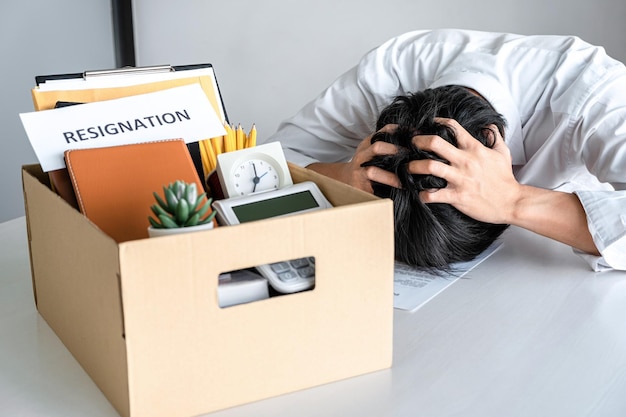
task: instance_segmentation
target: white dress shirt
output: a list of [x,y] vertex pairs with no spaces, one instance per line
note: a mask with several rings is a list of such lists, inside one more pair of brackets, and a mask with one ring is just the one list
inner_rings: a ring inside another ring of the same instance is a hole
[[597,271],[605,268],[626,269],[626,69],[623,64],[607,56],[603,48],[590,45],[576,37],[554,36],[530,36],[457,30],[412,31],[393,39],[366,54],[356,66],[341,76],[314,100],[280,125],[277,132],[267,140],[282,142],[288,160],[304,167],[314,162],[344,162],[349,160],[361,140],[372,133],[380,110],[389,104],[395,96],[442,85],[460,85],[474,89],[484,97],[507,119],[505,140],[511,151],[516,178],[519,182],[543,188],[575,192],[584,206],[591,234],[602,257],[581,254]]

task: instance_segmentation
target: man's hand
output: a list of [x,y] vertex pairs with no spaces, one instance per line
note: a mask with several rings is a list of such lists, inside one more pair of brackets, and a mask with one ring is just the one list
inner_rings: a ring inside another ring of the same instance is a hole
[[441,189],[421,192],[421,199],[426,203],[448,203],[472,218],[489,223],[511,223],[514,211],[521,194],[521,186],[513,176],[510,152],[502,137],[495,126],[490,126],[489,131],[495,144],[489,149],[471,135],[455,120],[436,117],[435,121],[452,129],[457,140],[458,148],[438,136],[432,135],[420,135],[414,137],[413,142],[420,149],[432,152],[449,161],[449,165],[442,162],[427,159],[410,161],[409,172],[416,174],[431,174],[445,179],[448,183],[447,187]]
[[[396,146],[387,142],[379,141],[371,144],[372,134],[361,141],[351,161],[344,163],[315,163],[308,166],[308,168],[348,184],[356,188],[372,193],[373,192],[371,181],[372,181],[396,187],[401,187],[399,180],[396,175],[383,169],[374,166],[362,167],[361,164],[371,160],[374,156],[395,154],[397,150]],[[397,127],[397,125],[388,125],[379,130],[382,132],[393,132]]]
[[454,130],[458,145],[458,149],[438,136],[429,135],[417,136],[412,140],[421,149],[430,151],[449,161],[450,165],[432,160],[418,160],[409,162],[409,171],[415,174],[430,174],[446,179],[448,183],[447,187],[438,190],[424,191],[420,196],[425,203],[448,203],[472,218],[489,223],[512,224],[532,231],[592,254],[599,254],[589,231],[583,207],[575,194],[560,192],[519,184],[513,175],[510,152],[496,128],[490,129],[495,141],[493,148],[486,147],[473,137],[453,119],[436,118],[437,122],[445,125]]

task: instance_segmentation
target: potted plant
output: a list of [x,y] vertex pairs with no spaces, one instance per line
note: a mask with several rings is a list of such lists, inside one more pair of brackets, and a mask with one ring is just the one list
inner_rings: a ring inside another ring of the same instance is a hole
[[163,198],[156,192],[152,192],[157,203],[151,206],[154,216],[148,216],[149,223],[148,232],[150,237],[176,233],[188,232],[213,228],[216,211],[211,210],[212,198],[206,198],[206,193],[198,194],[196,183],[188,183],[182,180],[178,180],[163,187]]

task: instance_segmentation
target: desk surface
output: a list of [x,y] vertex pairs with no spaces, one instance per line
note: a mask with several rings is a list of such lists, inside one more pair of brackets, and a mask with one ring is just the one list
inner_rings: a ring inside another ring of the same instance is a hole
[[[349,379],[214,413],[211,417],[278,416],[338,416],[413,417],[417,416],[510,417],[526,416],[575,417],[626,417],[626,272],[593,273],[568,247],[516,228],[505,232],[503,248],[414,313],[396,310],[394,314],[394,357],[391,369]],[[34,306],[24,219],[19,218],[0,225],[0,416],[115,417],[117,413],[37,312]]]

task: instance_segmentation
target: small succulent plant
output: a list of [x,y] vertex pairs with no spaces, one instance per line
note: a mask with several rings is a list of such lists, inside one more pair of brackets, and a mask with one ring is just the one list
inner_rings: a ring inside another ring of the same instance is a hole
[[148,219],[152,227],[157,229],[170,228],[177,228],[195,226],[205,224],[211,222],[215,216],[216,212],[214,211],[207,215],[211,206],[212,198],[205,199],[206,193],[198,194],[196,183],[187,183],[181,180],[177,180],[167,186],[163,186],[164,199],[158,193],[152,192],[158,204],[151,205],[151,209],[156,218],[149,216]]

